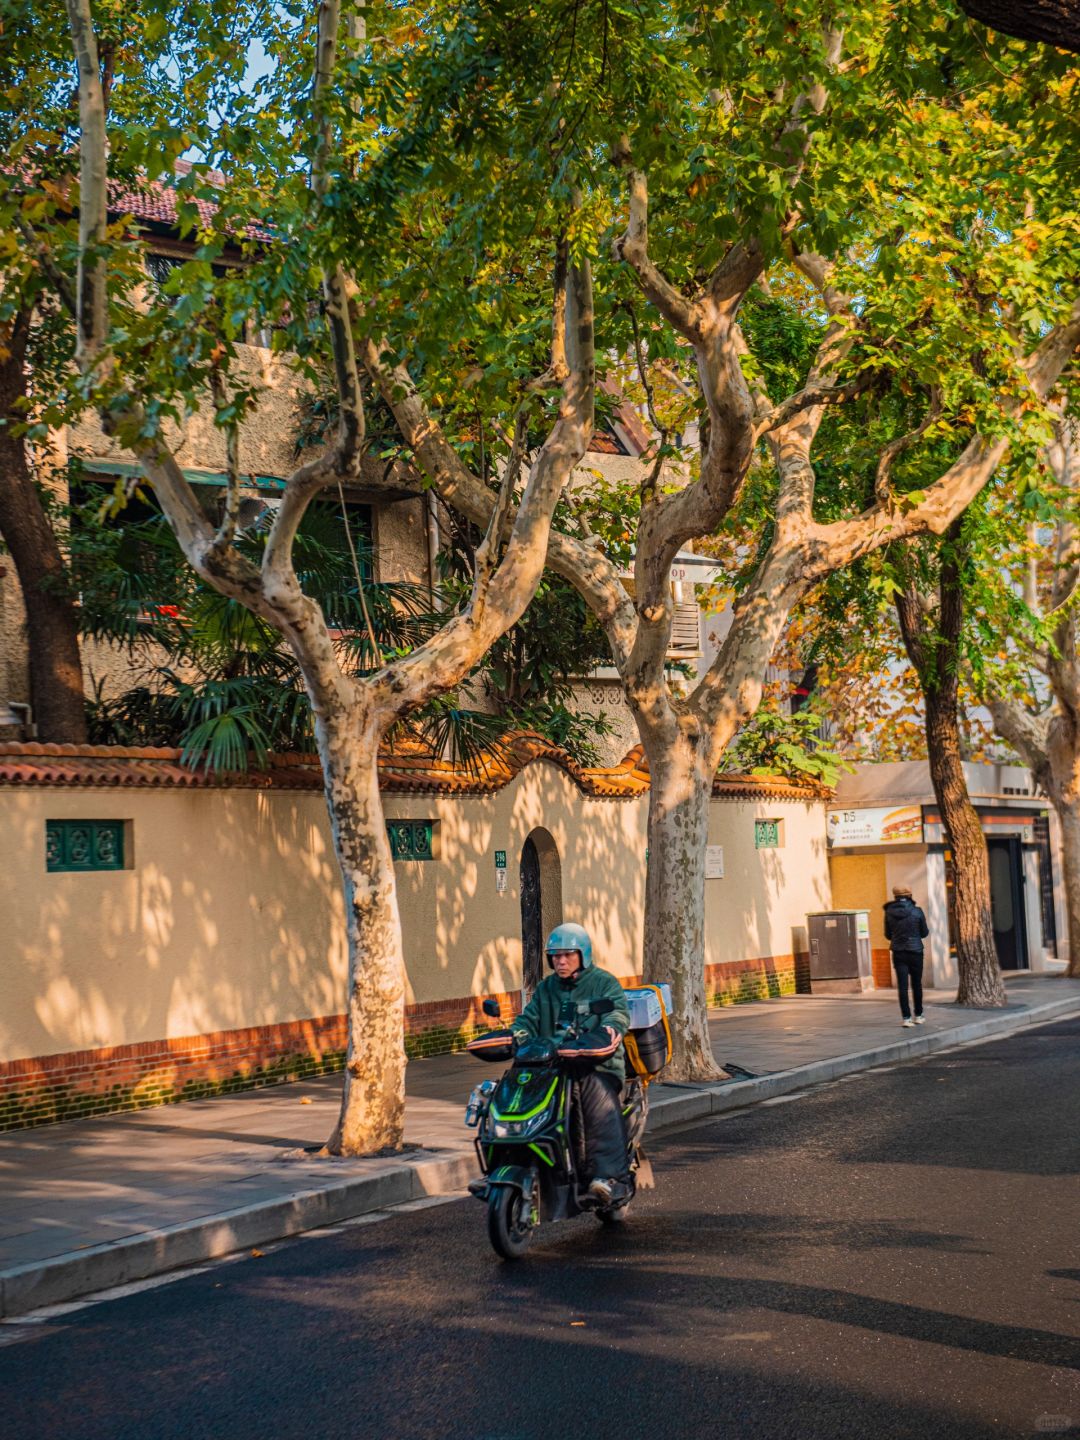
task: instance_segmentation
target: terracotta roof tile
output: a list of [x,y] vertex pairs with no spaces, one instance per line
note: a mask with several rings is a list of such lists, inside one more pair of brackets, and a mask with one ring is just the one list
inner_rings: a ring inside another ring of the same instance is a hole
[[[322,773],[317,755],[272,755],[266,769],[220,775],[182,765],[179,748],[77,746],[29,742],[0,742],[0,787],[13,786],[123,788],[233,788],[322,790]],[[521,732],[508,737],[500,746],[483,754],[474,768],[461,767],[413,747],[379,756],[381,788],[388,793],[484,795],[500,791],[529,765],[542,760],[561,769],[587,798],[634,799],[648,792],[649,768],[638,745],[615,767],[582,767],[567,753],[535,733]],[[733,799],[773,798],[787,800],[824,798],[832,792],[813,784],[797,785],[781,780],[723,774],[714,781],[713,795]]]
[[[134,188],[117,184],[110,188],[109,210],[115,215],[129,214],[138,221],[177,228],[179,195],[174,183],[164,179],[145,182]],[[186,198],[194,202],[202,226],[210,227],[218,206],[212,201],[188,195]],[[201,176],[204,182],[214,188],[223,188],[226,182],[224,175],[216,171],[207,171]],[[270,230],[253,223],[244,232],[249,238],[266,240],[272,238]],[[174,175],[179,178],[188,176],[193,168],[191,162],[179,160],[174,164]]]

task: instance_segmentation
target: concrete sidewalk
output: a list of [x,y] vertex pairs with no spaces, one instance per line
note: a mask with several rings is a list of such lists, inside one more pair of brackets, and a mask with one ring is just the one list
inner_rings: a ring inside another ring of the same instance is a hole
[[[0,1316],[11,1316],[401,1203],[460,1192],[477,1171],[470,1133],[463,1125],[463,1104],[473,1083],[491,1072],[464,1054],[414,1062],[409,1068],[405,1154],[370,1160],[285,1159],[286,1153],[320,1144],[331,1130],[338,1106],[339,1076],[214,1099],[0,1135]],[[959,1010],[947,993],[928,991],[925,1027],[901,1030],[894,992],[838,997],[797,996],[714,1011],[709,1022],[719,1062],[736,1065],[756,1077],[717,1086],[654,1086],[649,1128],[658,1129],[764,1100],[847,1074],[1049,1021],[1080,1010],[1080,981],[1022,974],[1008,980],[1009,1006],[1003,1011]]]

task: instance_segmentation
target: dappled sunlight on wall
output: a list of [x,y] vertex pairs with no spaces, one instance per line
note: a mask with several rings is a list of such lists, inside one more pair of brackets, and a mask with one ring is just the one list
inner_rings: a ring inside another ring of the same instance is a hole
[[[338,1016],[346,1008],[347,964],[343,896],[321,789],[199,787],[0,786],[0,870],[10,895],[9,958],[0,1017],[0,1061]],[[531,835],[540,857],[543,927],[562,919],[584,924],[593,937],[597,961],[624,980],[641,973],[647,798],[591,799],[559,764],[537,758],[493,794],[386,793],[388,818],[433,821],[436,858],[395,864],[407,975],[407,1002],[421,1012],[409,1024],[460,1026],[471,1010],[458,1002],[479,994],[515,995],[523,988],[520,855]],[[713,800],[709,840],[724,847],[725,878],[706,881],[707,964],[791,956],[807,912],[830,904],[822,804],[776,798]],[[135,839],[131,869],[91,873],[45,873],[46,819],[124,819]],[[755,851],[754,820],[775,814],[784,817],[784,848]],[[505,851],[505,890],[498,890],[497,851]]]
[[91,983],[78,988],[70,976],[59,976],[46,982],[43,993],[34,1000],[34,1012],[45,1036],[62,1035],[70,1037],[69,1049],[97,1048],[109,1042],[115,1024],[114,998]]
[[[8,1059],[182,1036],[338,1013],[343,1009],[347,975],[342,896],[321,794],[285,793],[269,797],[254,791],[35,790],[0,791],[4,812],[0,859],[12,888],[12,933],[18,936],[0,1026],[0,1058]],[[47,874],[44,863],[45,821],[54,818],[119,818],[130,822],[136,868],[121,871]]]
[[[708,843],[724,847],[724,877],[706,880],[706,961],[713,966],[757,957],[791,956],[805,931],[806,913],[830,907],[830,886],[822,808],[819,803],[783,802],[712,802]],[[777,818],[782,821],[782,844],[776,848],[755,849],[755,820]]]

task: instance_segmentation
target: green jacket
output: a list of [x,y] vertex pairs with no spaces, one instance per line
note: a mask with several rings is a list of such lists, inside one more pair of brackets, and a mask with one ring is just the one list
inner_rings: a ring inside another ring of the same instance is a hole
[[[625,994],[615,977],[594,965],[564,982],[553,971],[538,985],[525,1009],[511,1026],[517,1036],[555,1038],[559,1027],[581,1020],[583,1033],[610,1027],[623,1036],[629,1027],[630,1014]],[[625,1074],[624,1050],[621,1044],[613,1055],[596,1067],[598,1072],[612,1074],[621,1081]],[[611,999],[612,1007],[604,1016],[590,1014],[591,1002],[602,997]]]

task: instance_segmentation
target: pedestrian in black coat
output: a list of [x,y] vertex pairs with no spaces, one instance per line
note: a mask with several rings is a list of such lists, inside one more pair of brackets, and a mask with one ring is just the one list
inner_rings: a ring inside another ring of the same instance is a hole
[[[884,905],[884,932],[891,945],[892,959],[895,971],[903,1025],[906,1029],[924,1023],[922,982],[923,962],[923,941],[929,934],[924,911],[914,903],[910,889],[903,887],[893,887],[893,900]],[[915,1013],[913,1018],[908,997],[909,980]]]

